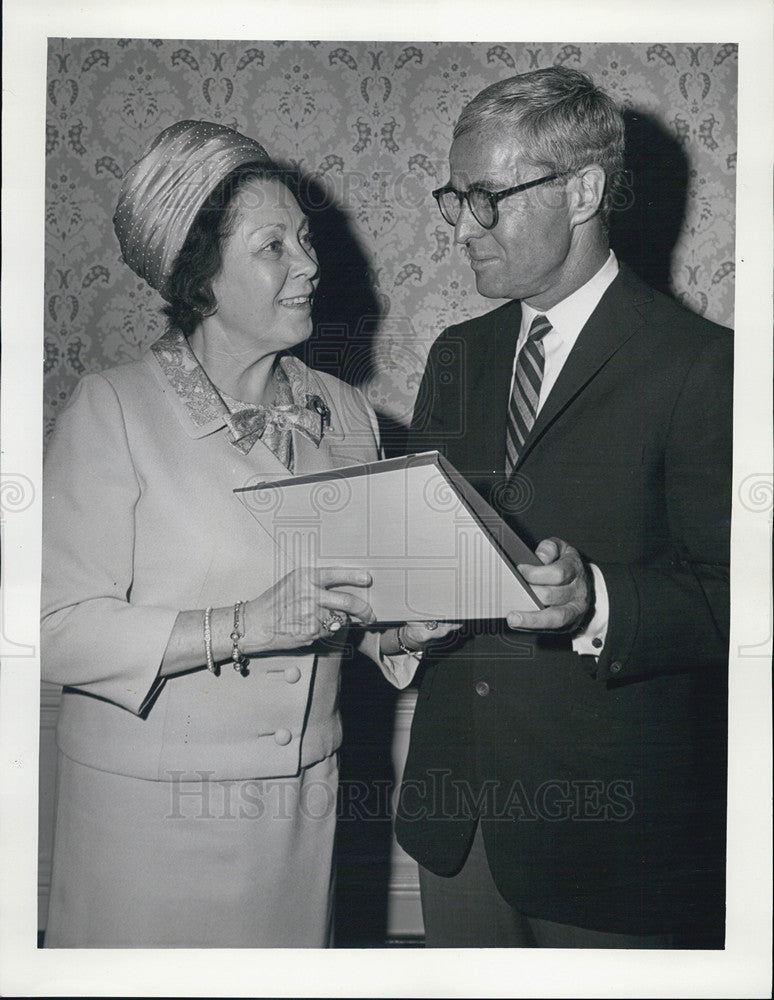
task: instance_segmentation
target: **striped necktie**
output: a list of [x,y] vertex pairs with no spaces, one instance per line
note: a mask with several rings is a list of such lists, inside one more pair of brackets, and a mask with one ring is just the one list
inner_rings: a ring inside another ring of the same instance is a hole
[[520,350],[516,364],[507,420],[505,470],[507,476],[511,475],[517,463],[525,442],[535,421],[539,402],[541,385],[544,371],[545,352],[542,339],[552,327],[545,315],[537,315],[532,322],[526,341]]

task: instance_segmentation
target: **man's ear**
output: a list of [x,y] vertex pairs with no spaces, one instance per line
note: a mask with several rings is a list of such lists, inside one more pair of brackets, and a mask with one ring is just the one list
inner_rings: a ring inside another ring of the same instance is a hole
[[598,212],[604,195],[606,180],[605,172],[602,167],[596,164],[590,164],[577,171],[571,182],[571,203],[572,207],[571,222],[573,226],[586,222]]

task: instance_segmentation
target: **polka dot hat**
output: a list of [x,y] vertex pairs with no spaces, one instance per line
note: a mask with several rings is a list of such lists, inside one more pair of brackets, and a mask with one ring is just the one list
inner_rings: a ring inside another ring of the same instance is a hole
[[187,120],[174,123],[159,134],[146,153],[125,175],[113,221],[125,263],[166,298],[166,285],[171,275],[175,260],[198,212],[215,187],[233,170],[244,163],[256,161],[272,164],[269,155],[259,143],[229,128],[212,122]]

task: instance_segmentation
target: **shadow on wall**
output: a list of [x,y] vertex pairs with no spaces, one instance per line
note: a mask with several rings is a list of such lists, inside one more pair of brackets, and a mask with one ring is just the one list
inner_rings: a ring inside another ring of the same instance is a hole
[[[374,341],[389,307],[376,288],[371,267],[352,226],[346,206],[339,207],[316,178],[296,173],[294,183],[299,202],[310,217],[316,248],[322,266],[313,311],[314,331],[312,337],[298,349],[299,356],[312,368],[330,373],[355,386],[367,385],[374,376]],[[382,414],[377,414],[382,442],[386,457],[405,454],[407,430],[402,424]]]
[[674,296],[670,275],[672,255],[684,221],[688,193],[689,165],[683,147],[655,118],[643,112],[633,110],[624,112],[626,143],[625,169],[626,181],[621,192],[620,207],[610,214],[610,242],[617,256],[628,264],[642,279],[661,292]]
[[316,250],[321,264],[320,277],[313,308],[314,331],[311,339],[299,348],[301,358],[312,367],[338,376],[351,384],[361,384],[371,377],[373,369],[373,341],[385,310],[379,300],[369,262],[353,229],[346,206],[339,206],[317,179],[291,170],[290,182],[301,206],[309,217]]

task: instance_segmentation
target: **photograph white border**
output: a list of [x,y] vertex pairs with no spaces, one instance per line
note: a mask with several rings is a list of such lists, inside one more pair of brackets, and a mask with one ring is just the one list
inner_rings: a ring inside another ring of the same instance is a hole
[[[0,996],[241,996],[768,997],[771,993],[771,712],[772,298],[773,10],[768,0],[654,0],[636,5],[598,0],[437,0],[284,0],[105,0],[88,3],[58,0],[4,0],[3,91],[2,455],[2,526],[3,588],[0,624]],[[739,143],[736,218],[736,368],[730,711],[728,944],[723,952],[676,952],[489,950],[439,952],[410,949],[308,951],[130,950],[45,951],[36,948],[39,665],[37,661],[40,563],[40,474],[42,447],[43,270],[46,53],[47,37],[84,37],[369,40],[552,40],[568,41],[739,42]]]

